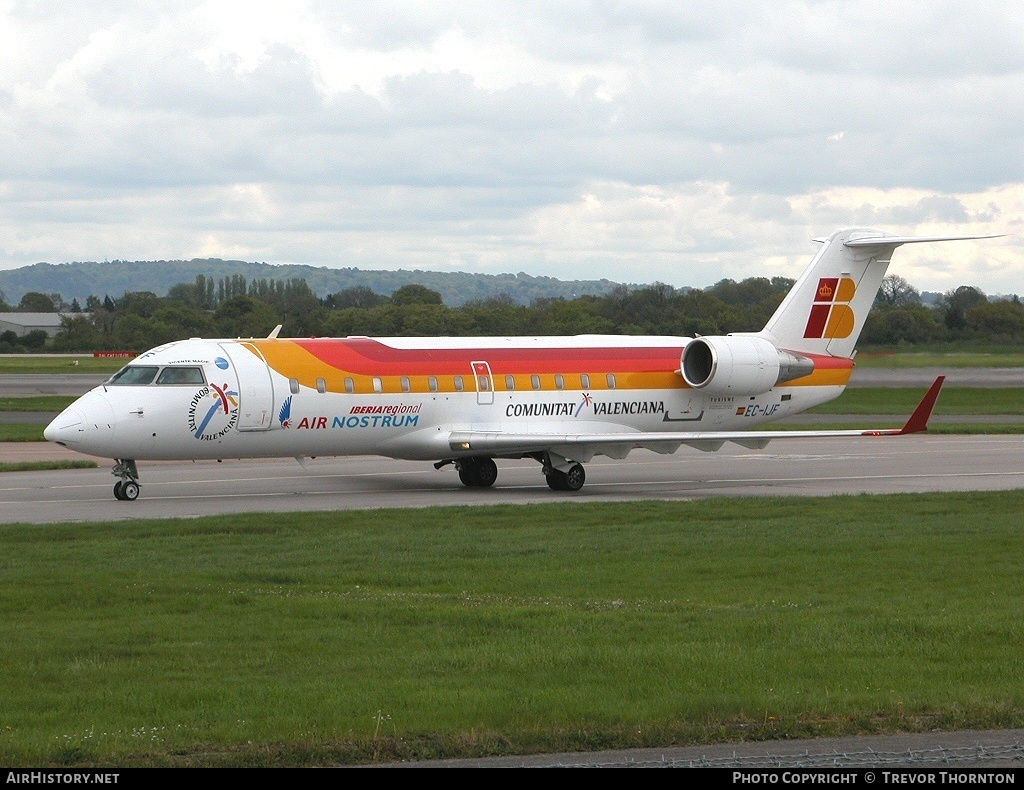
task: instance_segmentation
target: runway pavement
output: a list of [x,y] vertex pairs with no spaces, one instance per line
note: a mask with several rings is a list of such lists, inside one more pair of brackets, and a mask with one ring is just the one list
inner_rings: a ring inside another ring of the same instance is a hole
[[[552,492],[546,485],[538,463],[529,460],[499,461],[499,480],[493,489],[463,488],[452,466],[438,471],[426,462],[403,462],[380,458],[323,458],[307,461],[305,469],[293,459],[248,461],[139,463],[143,494],[134,504],[113,499],[109,461],[100,461],[100,469],[7,473],[0,478],[0,523],[39,523],[210,515],[264,511],[283,512],[446,505],[527,504],[560,501],[593,502],[644,499],[684,500],[713,496],[813,495],[1010,489],[1024,487],[1024,436],[915,436],[870,437],[834,442],[800,439],[775,441],[764,451],[751,451],[732,445],[715,454],[685,449],[670,457],[637,450],[626,460],[599,458],[586,465],[588,482],[580,492]],[[59,448],[49,448],[48,453],[82,458]]]
[[[637,768],[682,768],[686,767],[748,769],[766,768],[797,771],[788,781],[779,779],[778,784],[823,783],[823,774],[839,775],[846,768],[914,768],[922,772],[915,775],[916,782],[927,782],[928,773],[946,772],[946,776],[934,776],[933,784],[974,783],[971,776],[998,768],[1020,768],[1024,763],[1024,730],[937,732],[831,738],[728,743],[682,747],[672,747],[453,760],[415,761],[371,766],[378,768],[526,768],[554,767]],[[1000,781],[990,775],[976,781],[990,783]],[[884,777],[880,778],[880,784],[897,783]]]

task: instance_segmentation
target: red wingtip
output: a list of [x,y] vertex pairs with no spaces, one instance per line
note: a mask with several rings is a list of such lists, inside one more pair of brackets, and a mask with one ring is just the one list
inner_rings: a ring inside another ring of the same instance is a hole
[[939,375],[899,433],[899,435],[926,431],[928,423],[944,381],[944,377]]

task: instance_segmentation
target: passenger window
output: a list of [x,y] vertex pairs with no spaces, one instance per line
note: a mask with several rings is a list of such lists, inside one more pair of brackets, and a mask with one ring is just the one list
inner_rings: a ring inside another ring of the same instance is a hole
[[401,377],[401,387],[402,391],[407,393],[411,391],[411,385],[409,377]]
[[608,388],[612,389],[616,389],[616,379],[614,374],[609,373],[606,377]]
[[438,381],[436,376],[428,376],[428,387],[431,392],[438,392]]
[[300,390],[299,383],[297,379],[291,378],[293,379],[289,379],[289,389],[292,394],[298,394]]
[[161,372],[156,381],[157,385],[193,385],[197,384],[201,385],[205,383],[201,367],[166,367]]
[[541,387],[541,381],[539,375],[533,374],[535,375],[531,375],[531,385],[534,390],[539,390]]
[[560,390],[564,389],[565,386],[564,377],[562,374],[556,374],[555,379],[556,388]]
[[150,384],[156,376],[158,369],[156,366],[144,366],[130,365],[123,368],[106,382],[106,386],[138,386]]
[[515,380],[514,376],[509,375],[505,377],[506,389],[510,391],[515,391]]
[[581,387],[584,389],[590,389],[591,385],[590,378],[588,374],[581,374]]
[[355,393],[354,380],[350,377],[345,377],[345,391],[350,394]]
[[382,379],[379,377],[373,377],[373,389],[375,393],[383,393],[383,388]]
[[479,376],[479,385],[480,391],[485,392],[490,391],[490,381],[488,376]]
[[460,392],[464,390],[464,382],[462,376],[454,376],[454,382],[455,390]]
[[322,378],[317,378],[316,383],[317,387],[317,391],[322,394],[326,392],[327,389],[325,380]]

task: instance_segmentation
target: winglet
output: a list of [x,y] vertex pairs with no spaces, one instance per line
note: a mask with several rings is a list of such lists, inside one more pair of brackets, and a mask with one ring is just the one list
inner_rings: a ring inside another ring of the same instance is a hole
[[944,381],[944,377],[939,375],[899,433],[899,435],[926,431],[928,422],[933,410]]

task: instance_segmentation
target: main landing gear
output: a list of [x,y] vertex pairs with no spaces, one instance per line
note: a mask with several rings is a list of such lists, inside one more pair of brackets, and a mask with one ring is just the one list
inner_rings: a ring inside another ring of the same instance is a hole
[[577,463],[570,466],[567,471],[561,471],[552,467],[546,467],[544,472],[548,486],[553,490],[560,491],[578,491],[583,487],[586,477],[584,467]]
[[[542,464],[542,470],[549,488],[556,491],[578,491],[585,485],[586,475],[583,465],[554,454],[546,452],[528,455]],[[435,463],[435,468],[439,469],[448,464],[454,464],[458,471],[461,482],[468,487],[491,487],[496,481],[498,472],[494,459],[483,456],[472,456],[455,460],[446,460]]]
[[486,457],[470,457],[455,461],[455,465],[458,471],[461,482],[468,487],[491,487],[497,479],[497,468],[493,459]]
[[112,471],[113,475],[120,479],[115,483],[113,491],[115,498],[121,501],[134,501],[139,497],[140,487],[138,480],[138,473],[135,461],[131,459],[115,459],[115,465]]

